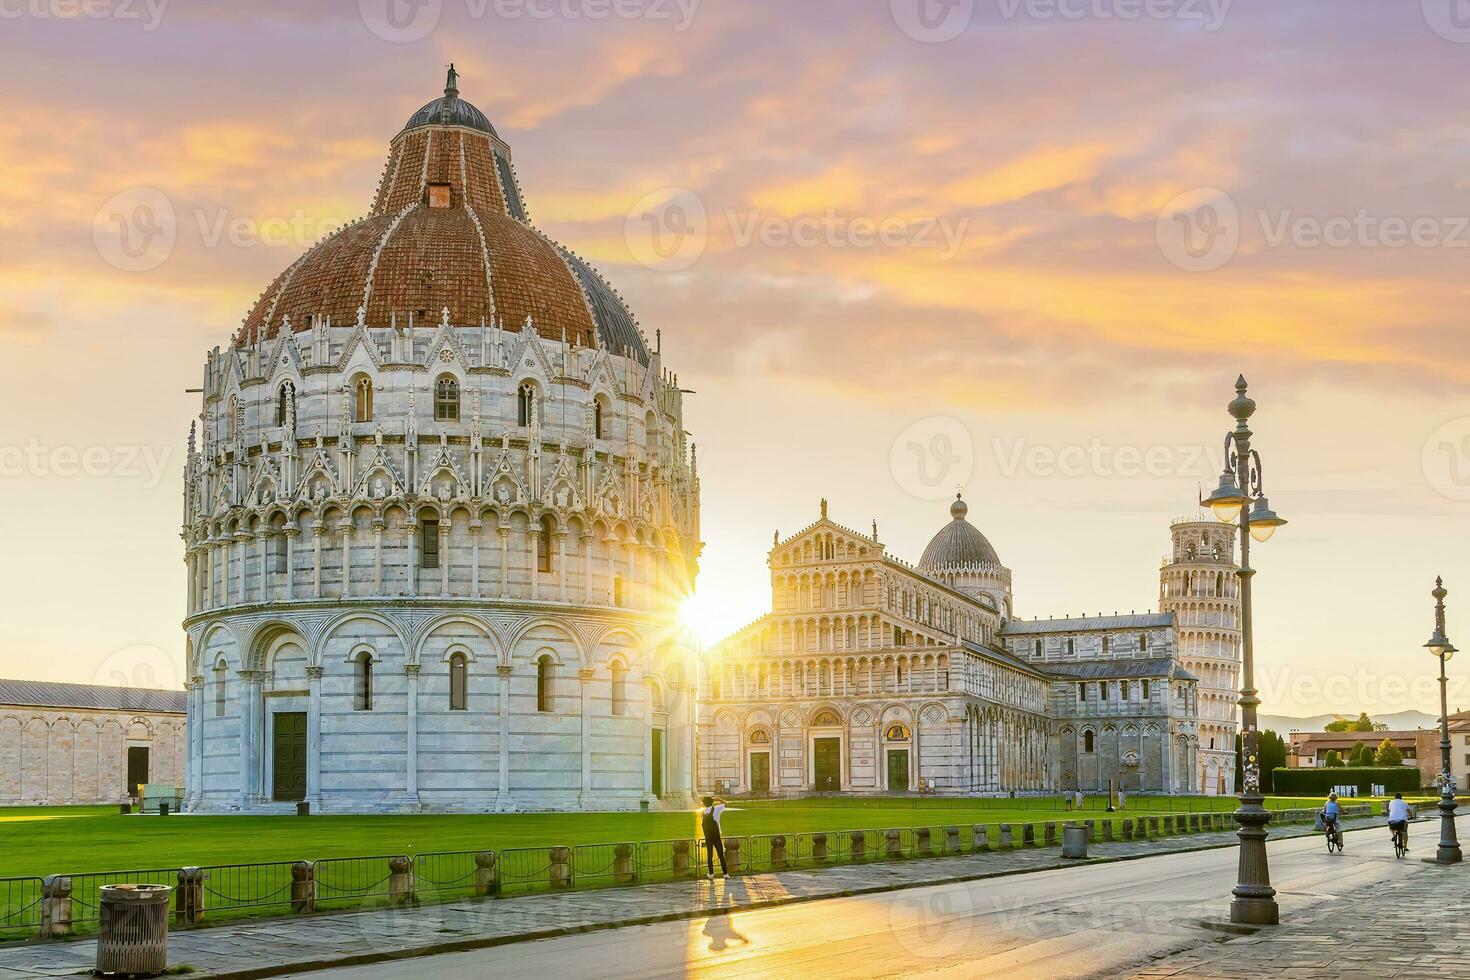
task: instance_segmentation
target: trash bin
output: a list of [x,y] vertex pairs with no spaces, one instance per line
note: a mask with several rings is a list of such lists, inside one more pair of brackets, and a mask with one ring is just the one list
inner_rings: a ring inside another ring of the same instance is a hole
[[1067,858],[1087,858],[1087,829],[1083,826],[1069,825],[1063,828],[1062,857]]
[[310,803],[307,801],[298,801],[296,807],[297,816],[305,817],[310,815]]
[[167,939],[171,886],[150,884],[121,884],[101,887],[100,892],[100,915],[95,972],[100,975],[115,974],[156,975],[167,970]]

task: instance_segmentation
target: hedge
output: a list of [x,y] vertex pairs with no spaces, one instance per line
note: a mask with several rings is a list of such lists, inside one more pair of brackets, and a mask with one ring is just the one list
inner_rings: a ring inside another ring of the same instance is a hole
[[1336,786],[1356,785],[1361,795],[1370,795],[1374,784],[1383,786],[1388,793],[1401,792],[1418,792],[1421,788],[1421,772],[1414,766],[1386,767],[1282,768],[1273,769],[1273,791],[1279,795],[1326,795]]

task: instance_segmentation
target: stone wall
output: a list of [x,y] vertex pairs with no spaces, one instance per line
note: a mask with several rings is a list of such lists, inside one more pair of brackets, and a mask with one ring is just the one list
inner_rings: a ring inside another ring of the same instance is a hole
[[187,747],[184,716],[80,709],[0,706],[0,805],[53,805],[113,803],[127,800],[127,748],[149,748],[149,782],[185,785]]

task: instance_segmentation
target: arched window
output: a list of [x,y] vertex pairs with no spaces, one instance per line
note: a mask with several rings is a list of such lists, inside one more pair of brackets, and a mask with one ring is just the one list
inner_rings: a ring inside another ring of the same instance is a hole
[[282,426],[286,425],[292,409],[291,403],[293,398],[293,384],[287,380],[279,387],[276,409],[276,426]]
[[646,417],[645,422],[645,447],[647,452],[650,456],[655,454],[657,448],[658,434],[658,425],[656,417],[653,412],[649,412]]
[[611,669],[611,706],[613,715],[625,715],[627,706],[627,668],[622,663],[613,662]]
[[1043,645],[1042,640],[1038,638],[1034,642],[1034,657],[1038,659],[1042,657],[1043,653]]
[[371,379],[366,376],[359,376],[354,385],[354,421],[359,423],[372,421],[374,412],[373,399],[373,387]]
[[537,536],[536,546],[537,554],[537,567],[539,572],[548,573],[553,572],[552,551],[552,541],[554,526],[552,519],[548,516],[543,516],[540,521],[540,532]]
[[1066,652],[1069,657],[1075,656],[1075,640],[1072,638],[1068,638],[1066,642]]
[[456,653],[450,657],[449,676],[450,687],[449,700],[449,710],[467,710],[467,659],[464,654]]
[[227,683],[227,666],[222,661],[214,667],[214,717],[223,717],[226,711]]
[[1141,681],[1142,689],[1142,700],[1145,702],[1149,701],[1151,692],[1150,686],[1150,682],[1147,678]]
[[1099,682],[1099,694],[1100,700],[1105,702],[1109,700],[1110,696],[1110,685],[1108,681],[1104,680]]
[[885,731],[885,738],[892,741],[901,741],[910,739],[910,732],[907,726],[901,723],[896,722],[889,725]]
[[537,670],[537,712],[551,712],[551,689],[552,669],[553,665],[550,656],[543,655],[536,660]]
[[1120,686],[1120,699],[1126,703],[1130,698],[1130,684],[1128,680],[1122,680],[1119,682]]
[[1078,683],[1077,694],[1077,699],[1079,704],[1084,703],[1086,699],[1087,685],[1085,681]]
[[439,546],[440,530],[440,522],[436,519],[425,519],[420,522],[420,558],[419,565],[423,568],[439,568],[441,559]]
[[1087,729],[1084,733],[1084,752],[1089,754],[1095,752],[1095,739],[1094,732]]
[[594,400],[593,407],[593,421],[594,437],[598,439],[604,438],[604,414],[602,402],[599,400]]
[[372,659],[369,651],[363,650],[355,657],[355,686],[354,709],[361,711],[372,710],[373,688],[372,676],[373,672]]
[[1104,656],[1108,656],[1110,652],[1110,637],[1105,634],[1102,638],[1102,652]]
[[435,420],[440,421],[458,421],[460,417],[460,395],[458,383],[452,376],[446,375],[439,378],[435,387]]
[[239,401],[237,396],[232,395],[229,401],[228,407],[227,430],[227,439],[232,442],[237,440],[241,434],[239,430]]
[[529,426],[535,414],[535,389],[529,384],[523,384],[518,388],[517,409],[517,421],[520,426]]
[[1149,649],[1149,639],[1147,634],[1139,634],[1139,648],[1142,653],[1147,653]]

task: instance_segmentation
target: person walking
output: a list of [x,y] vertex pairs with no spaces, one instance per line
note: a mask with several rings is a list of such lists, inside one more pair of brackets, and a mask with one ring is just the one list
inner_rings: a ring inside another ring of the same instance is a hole
[[701,829],[706,849],[708,880],[714,880],[714,857],[718,855],[722,878],[728,875],[722,837],[721,819],[726,806],[725,800],[706,795],[702,800],[701,817]]
[[1126,809],[1126,793],[1121,787],[1118,791],[1118,810],[1122,811]]

